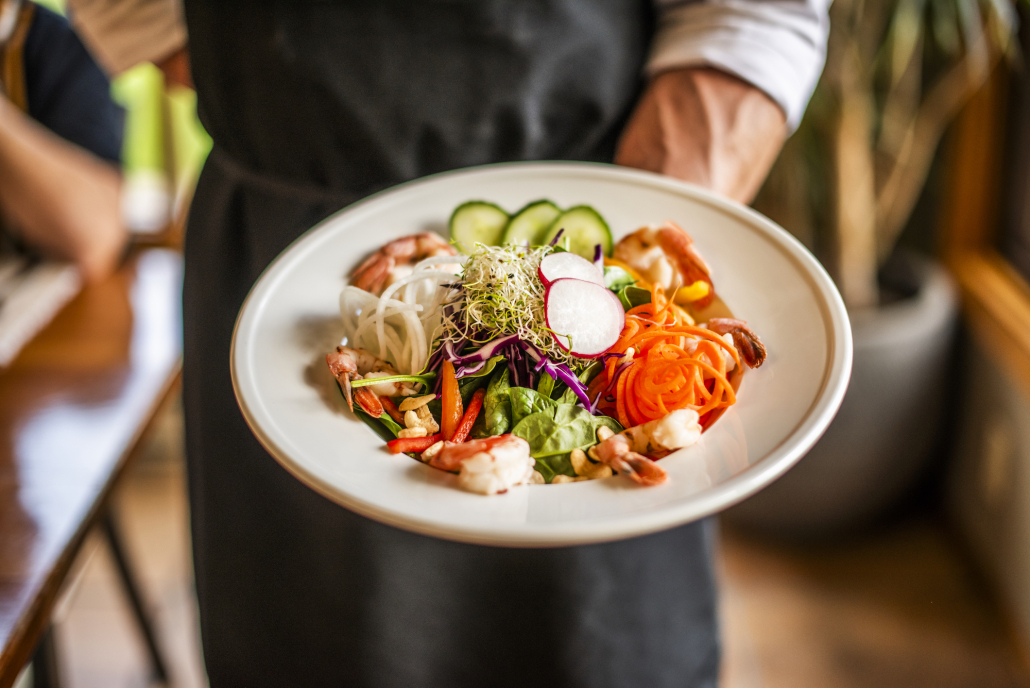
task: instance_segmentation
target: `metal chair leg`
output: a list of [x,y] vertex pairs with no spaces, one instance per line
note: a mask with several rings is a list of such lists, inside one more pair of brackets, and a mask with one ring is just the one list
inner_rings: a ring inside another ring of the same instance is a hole
[[123,586],[144,639],[156,679],[163,683],[167,683],[168,679],[166,667],[157,646],[151,621],[143,605],[136,580],[128,564],[122,541],[110,510],[106,510],[101,520],[101,527],[110,547]]
[[38,643],[31,661],[32,669],[33,688],[60,688],[61,684],[58,665],[54,629],[53,625],[48,625]]

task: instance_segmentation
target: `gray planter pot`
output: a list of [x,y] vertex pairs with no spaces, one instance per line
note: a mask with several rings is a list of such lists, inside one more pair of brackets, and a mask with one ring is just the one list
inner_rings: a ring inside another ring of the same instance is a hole
[[914,296],[871,311],[850,313],[854,340],[854,363],[850,386],[837,416],[816,446],[787,474],[758,494],[727,511],[723,517],[739,527],[790,539],[820,539],[862,527],[898,503],[925,469],[933,455],[942,427],[957,320],[957,291],[948,273],[939,265],[923,258],[908,256],[908,262],[919,289]]

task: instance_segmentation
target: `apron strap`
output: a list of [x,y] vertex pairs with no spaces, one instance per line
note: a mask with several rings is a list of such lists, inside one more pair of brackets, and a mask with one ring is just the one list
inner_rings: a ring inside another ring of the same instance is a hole
[[34,3],[17,0],[6,0],[0,3],[0,59],[2,63],[0,78],[4,92],[14,105],[23,111],[28,109],[24,67],[24,46],[34,13]]

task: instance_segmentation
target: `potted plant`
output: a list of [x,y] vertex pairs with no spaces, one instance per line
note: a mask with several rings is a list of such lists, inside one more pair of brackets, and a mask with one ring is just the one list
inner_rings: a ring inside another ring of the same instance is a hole
[[850,388],[838,416],[818,445],[777,483],[727,513],[732,522],[792,537],[828,535],[864,524],[891,506],[905,493],[933,453],[942,420],[957,309],[955,290],[944,269],[929,260],[894,250],[921,195],[945,129],[972,94],[984,84],[1000,59],[1014,51],[1015,11],[1006,0],[835,0],[831,10],[831,29],[826,66],[803,123],[785,147],[755,205],[815,250],[837,283],[851,316],[855,345],[855,360]]

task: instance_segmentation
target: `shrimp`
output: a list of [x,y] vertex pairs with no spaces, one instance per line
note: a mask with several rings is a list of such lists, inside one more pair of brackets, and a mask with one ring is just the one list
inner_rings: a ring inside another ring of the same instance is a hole
[[591,449],[589,453],[592,458],[611,467],[643,485],[655,485],[666,481],[667,473],[650,457],[659,458],[675,450],[692,445],[700,439],[701,431],[698,412],[688,409],[681,409],[672,412],[661,418],[629,428],[618,434],[599,433],[600,443]]
[[403,237],[387,243],[355,269],[351,277],[353,286],[377,295],[382,294],[383,290],[391,284],[411,274],[415,263],[428,257],[456,255],[457,251],[436,233],[424,232]]
[[[692,304],[699,309],[707,307],[714,299],[714,287],[708,265],[697,251],[689,234],[673,222],[667,221],[659,229],[645,227],[621,239],[616,246],[613,254],[614,258],[627,264],[650,282],[660,284],[668,292],[682,284],[685,291],[698,282],[703,282],[708,288],[704,296],[692,299]],[[678,297],[684,294],[682,289]]]
[[630,440],[622,433],[613,436],[591,449],[590,456],[637,482],[642,485],[649,486],[661,484],[667,479],[667,473],[656,462],[645,456],[632,450]]
[[378,397],[408,396],[416,393],[410,382],[387,382],[352,388],[351,381],[355,380],[389,376],[398,374],[397,370],[387,362],[362,349],[356,349],[338,345],[335,352],[326,355],[328,367],[342,388],[349,407],[353,413],[353,401],[357,401],[360,407],[372,416],[377,418],[382,415],[384,408]]
[[423,456],[429,465],[439,469],[451,472],[459,471],[458,482],[459,486],[469,491],[489,495],[503,493],[514,486],[525,484],[533,480],[535,460],[531,457],[529,444],[523,439],[513,435],[508,434],[459,443],[444,442],[438,450]]
[[754,331],[750,329],[744,321],[728,318],[713,318],[706,324],[706,328],[721,335],[731,334],[734,346],[744,362],[751,368],[760,367],[765,360],[767,355],[766,348]]

